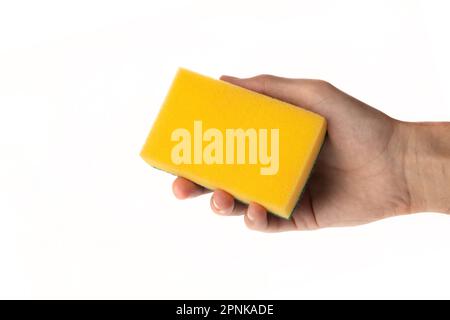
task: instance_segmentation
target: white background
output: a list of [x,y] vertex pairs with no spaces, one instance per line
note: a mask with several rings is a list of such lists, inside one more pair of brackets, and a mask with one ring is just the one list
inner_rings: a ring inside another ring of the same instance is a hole
[[0,298],[450,298],[450,220],[447,216],[429,213],[395,218],[359,227],[276,234],[264,234],[246,230],[241,217],[225,218],[213,215],[209,209],[209,196],[185,202],[175,200],[171,193],[172,177],[145,164],[138,155],[178,65],[215,77],[225,74],[248,76],[264,73],[293,77],[323,78],[392,116],[405,120],[450,120],[449,9],[444,1],[210,1],[90,1],[0,1]]

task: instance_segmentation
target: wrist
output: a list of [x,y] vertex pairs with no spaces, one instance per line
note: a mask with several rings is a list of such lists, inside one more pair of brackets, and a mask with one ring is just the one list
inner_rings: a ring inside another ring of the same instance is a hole
[[404,149],[403,160],[403,170],[410,201],[410,212],[421,212],[430,211],[435,212],[450,213],[450,123],[438,122],[425,122],[421,123],[405,122],[399,122],[399,131],[402,137]]

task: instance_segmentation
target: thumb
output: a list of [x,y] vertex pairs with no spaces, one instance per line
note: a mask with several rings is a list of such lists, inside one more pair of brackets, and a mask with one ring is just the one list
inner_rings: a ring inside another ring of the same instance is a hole
[[279,77],[271,75],[260,75],[249,78],[238,78],[224,75],[220,79],[230,83],[292,104],[317,113],[329,118],[331,110],[325,106],[322,102],[329,99],[333,99],[339,91],[330,84],[324,81],[319,80],[301,79],[295,79]]

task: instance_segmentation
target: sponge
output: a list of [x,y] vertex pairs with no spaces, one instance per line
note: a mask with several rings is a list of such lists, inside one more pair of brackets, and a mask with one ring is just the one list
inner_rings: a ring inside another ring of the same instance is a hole
[[148,164],[178,176],[184,177],[209,189],[223,189],[244,203],[256,202],[263,206],[270,212],[280,217],[289,218],[302,192],[325,137],[326,129],[326,120],[321,116],[301,108],[223,81],[213,79],[180,67],[141,152],[141,156]]

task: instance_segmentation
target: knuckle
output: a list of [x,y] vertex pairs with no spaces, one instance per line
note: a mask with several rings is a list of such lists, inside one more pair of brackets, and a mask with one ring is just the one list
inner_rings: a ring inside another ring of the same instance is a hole
[[277,77],[273,75],[267,74],[260,74],[254,78],[258,85],[262,93],[268,93],[271,86],[274,82],[274,81]]
[[318,79],[314,80],[311,80],[311,84],[313,88],[314,89],[320,92],[326,91],[331,89],[334,88],[332,84],[330,82],[323,80]]
[[262,80],[270,80],[274,78],[274,76],[270,74],[259,74],[261,75],[257,75],[255,78]]

